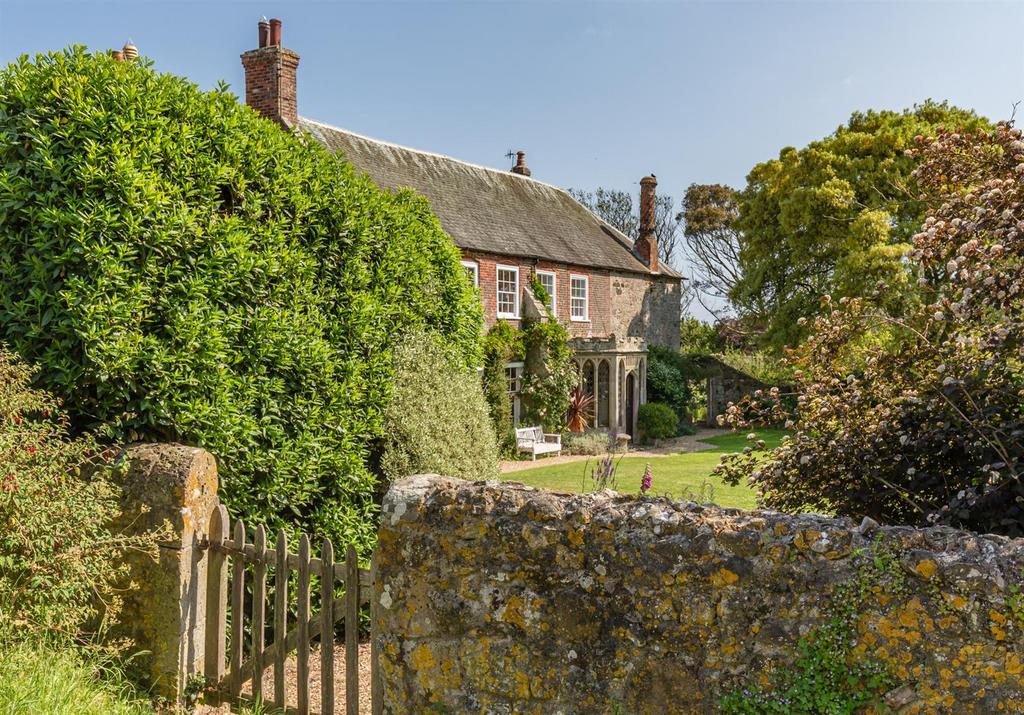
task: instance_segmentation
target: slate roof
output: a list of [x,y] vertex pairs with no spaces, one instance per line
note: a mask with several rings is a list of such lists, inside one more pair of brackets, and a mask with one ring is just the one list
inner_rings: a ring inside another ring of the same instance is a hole
[[[651,274],[650,270],[633,252],[630,239],[597,217],[562,189],[511,172],[478,166],[448,157],[376,140],[301,117],[298,126],[330,150],[341,154],[380,186],[387,189],[410,188],[427,197],[442,226],[460,248],[478,251],[638,273]],[[678,278],[676,271],[663,266],[659,274]]]

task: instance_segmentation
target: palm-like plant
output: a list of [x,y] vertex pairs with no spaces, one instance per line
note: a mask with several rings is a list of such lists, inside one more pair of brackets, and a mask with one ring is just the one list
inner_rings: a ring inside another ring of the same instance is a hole
[[577,433],[581,433],[587,428],[594,401],[594,397],[586,393],[581,387],[577,387],[570,394],[569,407],[567,411],[566,421],[568,429],[572,432]]

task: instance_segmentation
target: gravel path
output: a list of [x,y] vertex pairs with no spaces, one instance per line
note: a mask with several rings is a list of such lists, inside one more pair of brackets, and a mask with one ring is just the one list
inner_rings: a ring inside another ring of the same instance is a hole
[[[335,701],[334,714],[343,715],[346,711],[346,691],[345,684],[346,670],[344,642],[335,642],[334,647],[334,667]],[[371,713],[370,694],[370,643],[364,642],[359,644],[359,713]],[[321,712],[320,683],[321,685],[320,652],[318,645],[310,654],[310,670],[309,674],[310,706],[311,712],[323,715],[333,715]],[[286,663],[286,701],[290,712],[297,707],[297,663],[295,653],[291,653]],[[264,671],[263,684],[264,701],[274,701],[273,667]],[[242,692],[247,697],[251,695],[251,686],[247,683]]]
[[[729,433],[730,429],[712,428],[701,429],[694,435],[683,436],[663,441],[660,446],[656,447],[645,446],[637,449],[631,449],[625,456],[632,457],[661,457],[681,453],[702,451],[715,448],[712,444],[702,441],[711,437]],[[506,474],[539,467],[589,460],[594,459],[594,455],[561,455],[554,457],[546,457],[540,458],[536,461],[528,460],[501,461],[501,473]]]

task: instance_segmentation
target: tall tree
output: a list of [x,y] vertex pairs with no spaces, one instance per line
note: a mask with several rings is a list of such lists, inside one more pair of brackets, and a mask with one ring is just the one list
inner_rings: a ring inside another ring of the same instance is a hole
[[921,225],[925,210],[913,172],[918,160],[907,154],[916,136],[934,136],[940,127],[968,130],[992,125],[971,111],[929,101],[902,112],[880,111],[857,112],[832,134],[799,150],[785,147],[777,158],[754,166],[740,200],[736,228],[741,231],[739,261],[742,277],[728,295],[741,314],[762,314],[767,320],[764,341],[775,348],[799,342],[805,332],[798,320],[818,314],[823,296],[848,297],[873,295],[877,304],[896,308],[912,295],[913,279],[906,260],[911,237]]
[[[639,209],[634,205],[633,196],[628,192],[600,187],[592,192],[569,188],[569,193],[578,201],[600,218],[620,231],[632,240],[636,240],[639,233]],[[677,263],[681,256],[681,215],[674,210],[674,199],[668,195],[657,195],[655,202],[655,233],[658,243],[659,260],[678,269]]]
[[735,223],[739,215],[738,195],[735,189],[721,184],[691,184],[683,197],[681,217],[685,227],[683,233],[690,262],[696,299],[703,308],[720,320],[734,314],[728,298],[741,278],[739,263],[740,235]]

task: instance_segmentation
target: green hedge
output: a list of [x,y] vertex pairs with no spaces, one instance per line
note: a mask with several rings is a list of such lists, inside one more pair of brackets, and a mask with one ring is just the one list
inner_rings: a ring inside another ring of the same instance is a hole
[[311,140],[287,133],[242,105],[223,87],[205,93],[183,78],[157,73],[144,61],[122,63],[76,48],[20,60],[0,74],[0,338],[43,368],[40,384],[64,399],[76,429],[97,429],[109,440],[179,440],[204,446],[218,456],[228,510],[271,527],[289,523],[366,546],[373,540],[376,479],[367,466],[382,436],[382,414],[392,389],[392,342],[404,329],[422,327],[438,332],[461,363],[479,364],[480,304],[459,263],[459,255],[422,198],[407,192],[389,194]]
[[637,426],[644,440],[657,440],[666,439],[676,436],[679,422],[678,416],[669,405],[655,402],[649,402],[639,406]]

